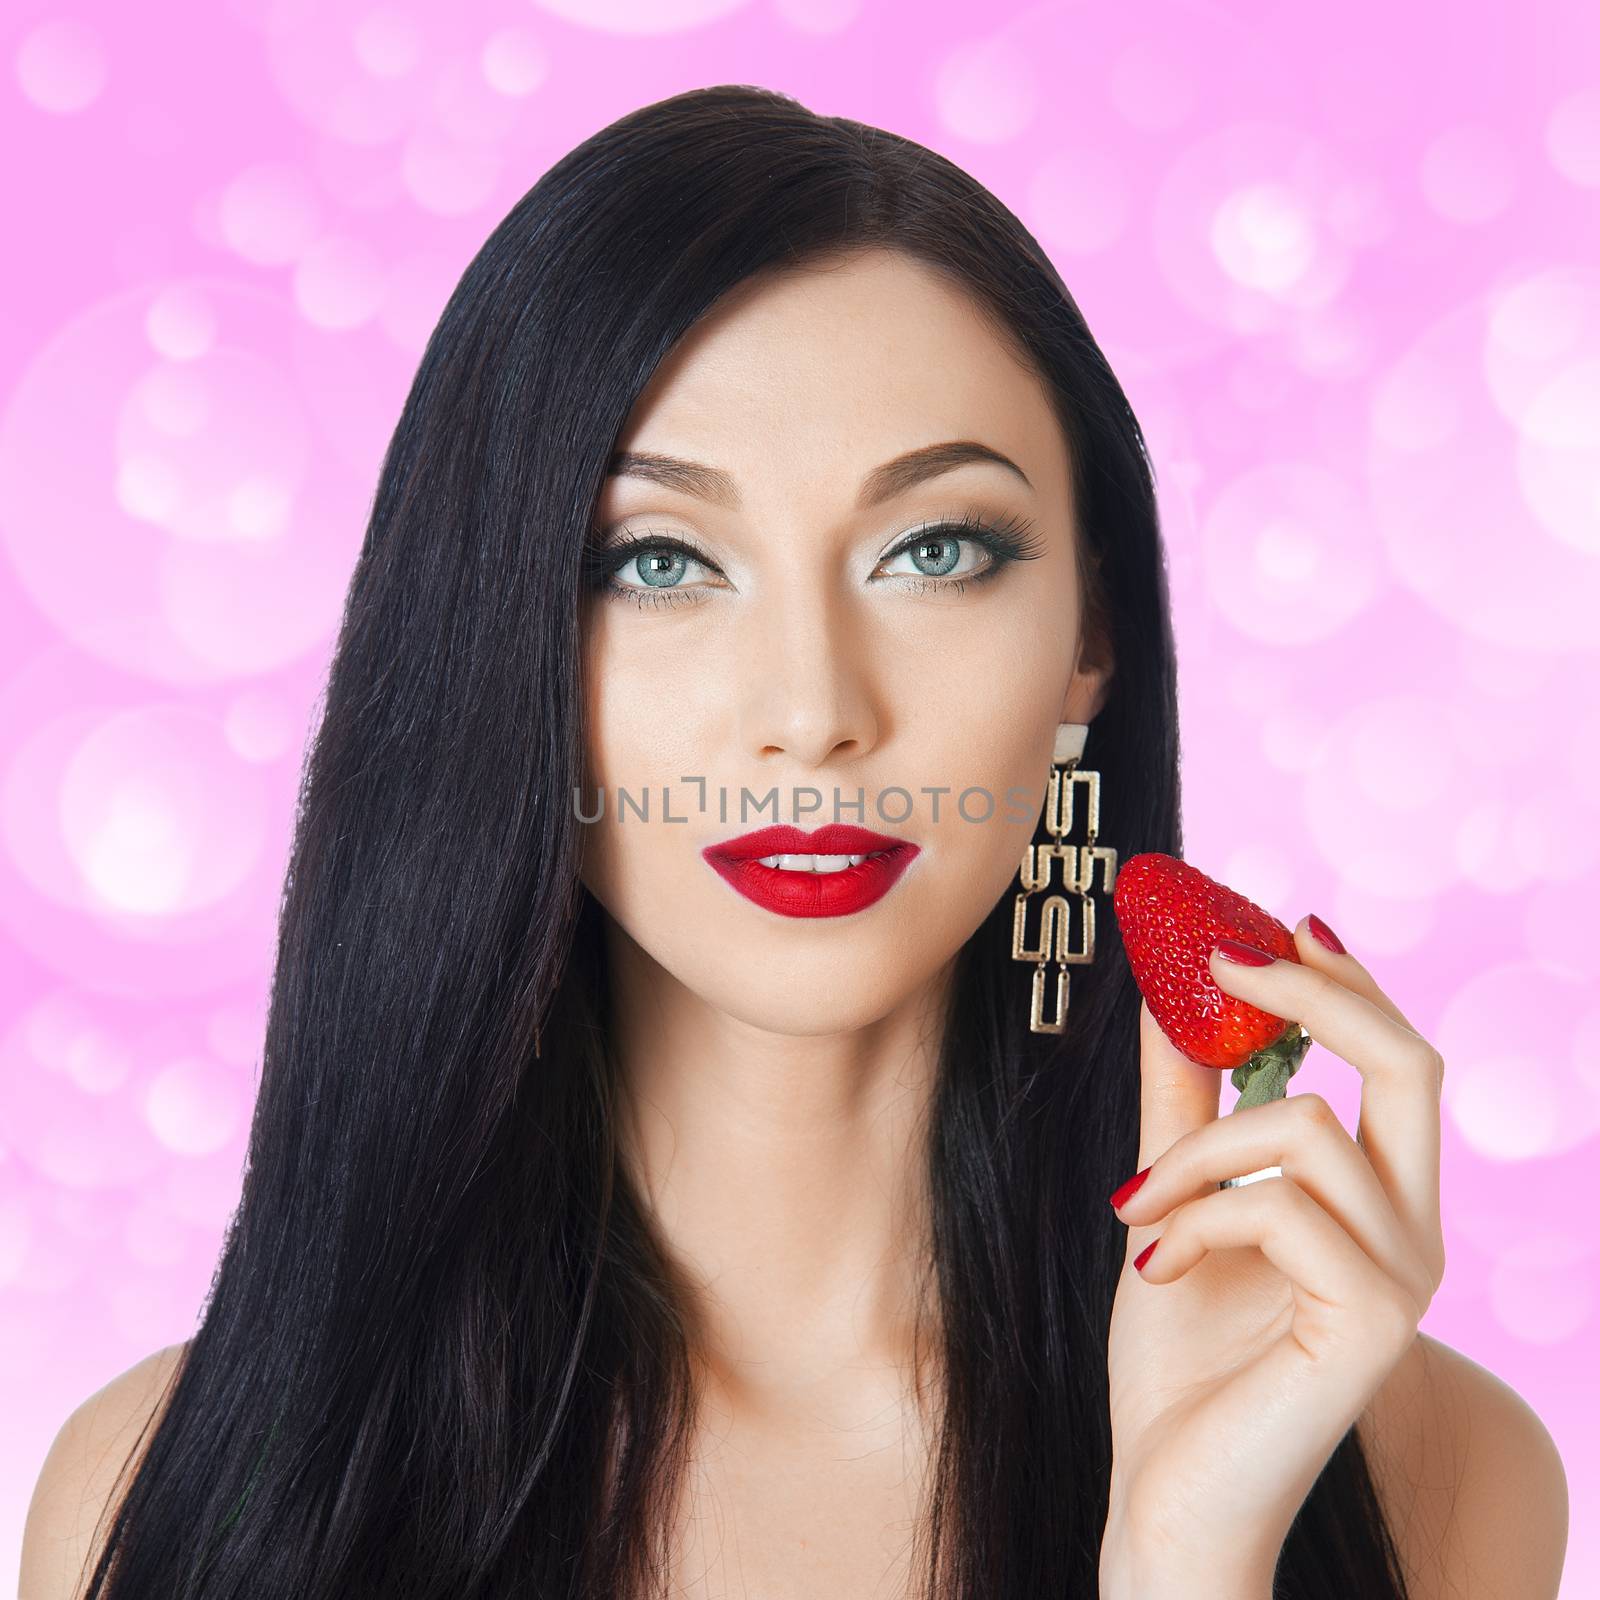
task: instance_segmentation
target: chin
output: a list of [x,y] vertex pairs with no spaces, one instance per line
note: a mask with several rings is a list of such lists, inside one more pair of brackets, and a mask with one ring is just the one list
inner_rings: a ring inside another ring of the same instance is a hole
[[802,985],[784,986],[781,992],[771,984],[769,968],[758,976],[753,975],[750,985],[731,1001],[711,1000],[719,1008],[749,1026],[771,1034],[789,1037],[825,1037],[862,1030],[881,1020],[904,998],[900,988],[885,982],[873,982],[870,971],[851,990],[830,984],[825,1000]]

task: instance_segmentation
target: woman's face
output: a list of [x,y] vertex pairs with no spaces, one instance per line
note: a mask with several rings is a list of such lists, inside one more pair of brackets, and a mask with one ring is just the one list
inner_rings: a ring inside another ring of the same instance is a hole
[[[585,603],[586,780],[584,842],[583,880],[633,947],[703,1002],[763,1030],[810,1035],[859,1028],[885,1015],[937,975],[1014,881],[1043,803],[1057,723],[1093,718],[1106,676],[1083,663],[1066,443],[1040,380],[1015,358],[964,295],[910,256],[877,251],[741,285],[678,345],[633,409],[618,454],[677,459],[710,471],[623,470],[607,478],[597,519],[605,539],[666,540],[668,549],[619,549],[604,588]],[[798,878],[784,867],[707,858],[704,850],[782,822],[810,833],[836,821],[880,837],[819,839],[822,868],[902,842],[879,860]],[[953,443],[980,444],[1016,466],[957,451],[910,468],[884,469],[906,454]]]

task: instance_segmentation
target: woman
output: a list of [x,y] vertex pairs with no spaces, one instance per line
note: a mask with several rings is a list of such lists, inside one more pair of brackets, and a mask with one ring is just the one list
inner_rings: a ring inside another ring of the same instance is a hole
[[[1443,1268],[1437,1186],[1439,1060],[1360,963],[1308,917],[1294,931],[1301,964],[1211,965],[1221,988],[1305,1026],[1364,1077],[1363,1146],[1309,1093],[1219,1119],[1219,1076],[1177,1054],[1144,1009],[1103,897],[1093,960],[1076,962],[1056,1033],[1012,947],[1018,865],[1039,821],[1059,728],[1100,787],[1099,842],[1119,853],[1180,852],[1174,653],[1152,485],[1139,428],[1067,290],[1019,222],[961,171],[922,147],[761,90],[723,86],[627,115],[557,163],[493,233],[442,314],[385,460],[301,796],[245,1188],[197,1334],[127,1373],[68,1420],[34,1497],[24,1597],[91,1596],[1109,1596],[1551,1596],[1565,1549],[1565,1479],[1543,1426],[1499,1380],[1415,1331]],[[1224,1190],[1219,1180],[1274,1164],[1283,1176]]]

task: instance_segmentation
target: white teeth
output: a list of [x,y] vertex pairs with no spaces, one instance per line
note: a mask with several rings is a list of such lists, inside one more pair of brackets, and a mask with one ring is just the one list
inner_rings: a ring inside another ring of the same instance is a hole
[[784,853],[759,859],[761,864],[778,870],[825,873],[842,871],[848,867],[859,864],[866,859],[866,855],[817,855]]

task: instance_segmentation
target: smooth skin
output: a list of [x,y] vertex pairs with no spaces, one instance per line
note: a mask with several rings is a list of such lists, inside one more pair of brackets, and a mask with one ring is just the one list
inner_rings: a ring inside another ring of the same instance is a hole
[[[597,512],[603,534],[685,538],[709,560],[684,571],[687,599],[593,597],[585,612],[586,756],[593,784],[672,792],[675,822],[609,819],[586,830],[583,880],[607,912],[625,1147],[662,1236],[698,1290],[706,1398],[675,1566],[678,1598],[882,1600],[903,1591],[929,1444],[911,1378],[911,1291],[928,1247],[919,1142],[935,1077],[937,1008],[957,950],[1012,885],[1044,796],[1056,723],[1094,719],[1113,672],[1084,625],[1066,444],[1042,383],[960,290],[908,257],[868,252],[741,285],[675,348],[635,407],[618,448],[697,461],[726,474],[734,493],[709,496],[626,473],[608,480]],[[1323,954],[1298,933],[1304,971],[1223,972],[1222,986],[1282,1008],[1364,1073],[1381,1128],[1367,1179],[1309,1103],[1218,1120],[1220,1075],[1182,1060],[1146,1025],[1141,1162],[1157,1165],[1128,1214],[1131,1250],[1165,1232],[1146,1280],[1125,1269],[1109,1351],[1118,1443],[1103,1595],[1259,1598],[1297,1485],[1344,1420],[1361,1417],[1420,1600],[1535,1600],[1554,1593],[1565,1537],[1565,1479],[1540,1421],[1502,1382],[1416,1330],[1437,1221],[1437,1090],[1426,1083],[1432,1055],[1384,1005],[1357,964]],[[883,901],[851,917],[795,922],[753,906],[699,859],[701,846],[774,820],[698,813],[688,774],[717,789],[866,789],[864,825],[912,839],[923,851]],[[70,1597],[124,1457],[175,1370],[180,1345],[135,1366],[70,1416],[42,1470],[25,1535],[23,1600]],[[1040,553],[980,583],[981,550],[963,549],[961,590],[921,576],[901,549],[918,528],[951,513],[1030,522]],[[873,503],[862,492],[886,461],[946,441],[981,441],[1023,470],[970,461]],[[950,798],[964,785],[1025,792],[1022,821],[963,822]],[[1271,1158],[1294,1178],[1210,1200],[1208,1185]],[[870,802],[896,784],[922,797],[905,824],[880,823]],[[950,785],[938,817],[922,791]]]

